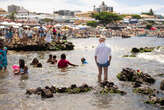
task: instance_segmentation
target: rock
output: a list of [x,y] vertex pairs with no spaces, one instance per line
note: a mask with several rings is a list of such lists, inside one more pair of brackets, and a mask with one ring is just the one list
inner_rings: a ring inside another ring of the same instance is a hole
[[43,98],[52,98],[53,97],[53,93],[49,90],[51,89],[42,89],[41,96]]
[[55,86],[51,86],[50,90],[52,93],[56,93],[56,87]]
[[25,44],[21,44],[16,42],[17,43],[15,43],[5,46],[9,49],[7,50],[11,50],[22,51],[20,50],[25,51],[43,51],[50,50],[48,51],[63,50],[72,50],[74,49],[74,45],[70,42],[58,42],[60,43],[53,42],[49,44],[50,43],[46,43],[42,42],[43,43],[38,42],[34,42]]
[[133,87],[136,88],[141,87],[142,83],[137,81],[138,82],[134,82],[133,85]]
[[68,89],[65,87],[61,87],[63,88],[57,88],[56,91],[58,93],[63,93],[68,92],[66,90]]
[[27,89],[26,92],[26,94],[30,95],[35,94],[37,90],[35,89]]
[[151,95],[155,94],[155,90],[154,90],[149,87],[141,87],[133,89],[133,92],[136,93],[142,94],[145,95]]
[[139,53],[141,51],[137,48],[132,48],[131,52],[134,53]]
[[122,72],[118,74],[117,77],[120,81],[124,81],[137,82],[142,82],[151,84],[155,83],[155,79],[150,76],[149,74],[141,72],[139,72],[130,68],[125,68],[121,71]]
[[71,85],[71,89],[77,88],[76,84],[72,84],[74,85]]
[[105,81],[101,83],[100,82],[100,87],[104,88],[99,92],[102,94],[114,93],[122,95],[125,95],[126,93],[126,92],[119,90],[117,86],[112,82]]
[[148,97],[150,98],[146,101],[144,102],[147,104],[153,104],[154,106],[154,104],[162,106],[164,106],[164,98],[159,98],[155,96],[150,96],[152,97]]
[[162,80],[160,84],[160,89],[163,90],[164,90],[164,80]]

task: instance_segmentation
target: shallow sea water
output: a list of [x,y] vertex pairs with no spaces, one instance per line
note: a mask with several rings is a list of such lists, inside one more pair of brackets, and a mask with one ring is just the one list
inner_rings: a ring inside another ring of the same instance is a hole
[[[75,50],[71,51],[43,52],[9,52],[8,59],[9,66],[8,67],[8,71],[4,73],[0,73],[0,110],[157,110],[161,108],[157,108],[159,107],[144,104],[145,97],[132,93],[132,89],[128,83],[118,81],[116,76],[124,67],[128,67],[136,69],[139,69],[152,75],[157,79],[156,83],[152,87],[159,89],[159,84],[162,78],[155,75],[164,73],[164,62],[163,51],[162,49],[154,52],[150,54],[140,54],[135,58],[123,58],[122,56],[130,52],[131,48],[136,47],[143,47],[164,46],[164,39],[156,38],[155,37],[149,38],[143,38],[135,37],[133,38],[124,39],[120,38],[111,38],[107,39],[106,44],[112,48],[112,60],[111,65],[109,69],[109,80],[112,81],[119,86],[121,90],[125,90],[128,95],[122,96],[116,94],[106,95],[102,95],[95,93],[95,90],[88,93],[80,94],[54,94],[54,98],[48,99],[42,99],[38,96],[33,95],[31,96],[25,96],[26,89],[33,88],[55,85],[58,87],[67,86],[74,84],[80,85],[86,83],[97,88],[97,69],[96,65],[94,61],[94,53],[95,49],[98,44],[98,39],[94,38],[88,39],[74,39],[70,40],[75,44]],[[58,69],[56,65],[47,64],[46,62],[49,54],[57,55],[58,60],[63,52],[67,55],[67,59],[71,62],[79,65],[79,67],[70,67],[65,70]],[[11,66],[18,63],[20,58],[25,59],[29,69],[29,75],[28,79],[25,79],[20,76],[15,76],[12,72]],[[43,65],[42,69],[34,68],[29,65],[34,57],[37,57]],[[82,65],[80,60],[83,56],[87,59],[88,63],[87,65]]]

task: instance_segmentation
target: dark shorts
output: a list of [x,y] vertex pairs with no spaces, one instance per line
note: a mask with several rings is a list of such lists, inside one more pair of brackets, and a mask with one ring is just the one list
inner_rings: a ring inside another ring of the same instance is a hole
[[108,67],[109,65],[109,61],[108,61],[104,64],[99,64],[98,62],[98,66],[101,67]]

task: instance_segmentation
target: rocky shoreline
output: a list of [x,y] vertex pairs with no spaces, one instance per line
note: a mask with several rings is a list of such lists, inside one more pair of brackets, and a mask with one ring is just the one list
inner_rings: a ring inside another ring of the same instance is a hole
[[64,42],[60,42],[44,43],[29,43],[25,44],[17,42],[18,43],[13,43],[5,46],[9,49],[8,50],[23,51],[52,51],[67,50],[73,50],[74,48],[74,46],[72,42],[62,41]]

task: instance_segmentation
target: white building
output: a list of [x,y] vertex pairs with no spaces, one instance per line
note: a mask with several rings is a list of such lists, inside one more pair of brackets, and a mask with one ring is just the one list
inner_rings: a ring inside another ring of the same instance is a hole
[[113,12],[113,7],[112,6],[108,6],[104,3],[106,2],[102,2],[102,3],[97,9],[95,5],[94,7],[94,10],[92,11],[99,12]]

